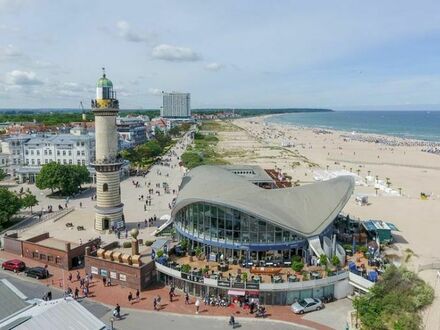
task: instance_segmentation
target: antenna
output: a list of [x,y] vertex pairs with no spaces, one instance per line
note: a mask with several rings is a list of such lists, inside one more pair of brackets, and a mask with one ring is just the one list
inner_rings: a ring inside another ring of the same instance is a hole
[[103,76],[105,79],[106,76],[105,71],[105,67],[102,67]]

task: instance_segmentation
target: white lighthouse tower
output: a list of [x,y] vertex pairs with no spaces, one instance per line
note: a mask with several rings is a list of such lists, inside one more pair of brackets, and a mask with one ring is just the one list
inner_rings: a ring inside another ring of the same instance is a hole
[[96,88],[96,99],[92,101],[92,108],[95,118],[95,126],[96,156],[93,165],[96,171],[96,181],[97,203],[95,207],[95,229],[100,231],[108,229],[112,227],[120,228],[125,226],[123,211],[123,205],[121,202],[120,177],[120,169],[123,164],[122,159],[118,158],[118,136],[116,128],[116,118],[119,108],[119,103],[113,90],[113,84],[106,76],[104,67],[102,77],[98,80]]

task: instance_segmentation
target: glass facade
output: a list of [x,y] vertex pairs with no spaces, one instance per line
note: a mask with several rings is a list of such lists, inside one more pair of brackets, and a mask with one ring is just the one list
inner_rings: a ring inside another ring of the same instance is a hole
[[194,237],[201,239],[207,244],[210,242],[217,242],[233,244],[239,246],[250,244],[266,244],[289,243],[294,243],[305,240],[292,231],[284,229],[252,215],[247,214],[240,211],[225,207],[206,203],[194,203],[182,208],[176,213],[174,223],[180,231]]

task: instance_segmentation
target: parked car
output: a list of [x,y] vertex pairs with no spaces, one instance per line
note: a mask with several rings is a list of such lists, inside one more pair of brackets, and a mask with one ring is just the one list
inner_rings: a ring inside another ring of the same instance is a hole
[[2,263],[2,269],[7,270],[14,271],[15,273],[18,272],[25,270],[26,266],[24,262],[20,260],[16,259],[11,259],[13,260],[9,260]]
[[32,267],[34,268],[30,268],[26,271],[26,275],[29,277],[33,277],[37,279],[43,279],[48,277],[48,272],[45,268],[41,267]]
[[305,298],[299,300],[293,304],[291,305],[291,309],[294,313],[298,314],[302,314],[304,313],[322,309],[324,306],[321,300],[320,299],[312,298]]

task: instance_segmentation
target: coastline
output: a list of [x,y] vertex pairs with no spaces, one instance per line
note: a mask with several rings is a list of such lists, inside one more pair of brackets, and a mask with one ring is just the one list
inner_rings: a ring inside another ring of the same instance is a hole
[[[224,155],[226,160],[233,164],[249,164],[258,165],[264,168],[277,168],[300,185],[313,183],[321,175],[340,173],[358,176],[361,182],[368,181],[368,183],[356,185],[355,192],[343,212],[364,220],[377,219],[395,223],[400,231],[395,233],[397,247],[402,256],[408,248],[415,252],[407,266],[415,269],[420,265],[439,261],[437,254],[431,247],[437,245],[438,238],[436,233],[440,232],[440,224],[433,215],[440,215],[440,163],[437,155],[421,151],[426,141],[417,140],[373,134],[360,134],[369,139],[359,140],[346,138],[349,132],[334,130],[324,130],[265,122],[270,115],[235,119],[230,122],[239,128],[234,132],[218,132],[220,141],[216,149]],[[369,200],[369,206],[360,206],[355,201],[356,195],[367,195]],[[371,136],[375,138],[382,137],[386,141],[399,141],[393,145],[371,141]],[[428,201],[420,198],[420,193],[428,194]],[[384,188],[389,181],[389,189]]]

